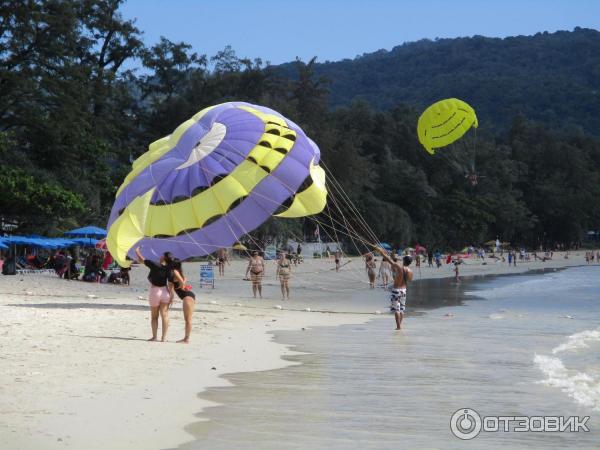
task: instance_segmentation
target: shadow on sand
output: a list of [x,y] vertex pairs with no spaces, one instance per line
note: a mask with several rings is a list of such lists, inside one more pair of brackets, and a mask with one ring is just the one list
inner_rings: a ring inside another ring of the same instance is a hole
[[[149,306],[145,305],[112,304],[112,303],[107,304],[101,303],[39,303],[35,304],[9,304],[6,306],[12,306],[26,308],[49,309],[104,309],[121,310],[144,311],[149,311]],[[217,310],[209,310],[195,309],[195,313],[217,313],[222,312]]]

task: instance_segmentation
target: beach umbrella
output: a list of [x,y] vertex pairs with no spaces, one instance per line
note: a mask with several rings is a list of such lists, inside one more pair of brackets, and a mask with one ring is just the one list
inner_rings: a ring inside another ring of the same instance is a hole
[[380,247],[381,247],[386,250],[391,251],[392,249],[391,245],[387,243],[383,242],[381,244],[380,242]]
[[7,249],[8,247],[1,239],[0,242],[0,249]]
[[233,244],[232,249],[243,251],[244,251],[248,250],[246,246],[240,243],[238,243],[234,245]]
[[108,230],[94,226],[87,226],[80,228],[75,229],[65,232],[63,235],[76,238],[87,238],[87,242],[83,243],[80,239],[77,243],[78,245],[93,246],[97,243],[96,238],[106,238]]

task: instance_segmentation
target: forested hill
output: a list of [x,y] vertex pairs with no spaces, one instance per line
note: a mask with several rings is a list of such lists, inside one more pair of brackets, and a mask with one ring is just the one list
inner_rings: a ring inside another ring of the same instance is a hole
[[[377,109],[392,109],[400,103],[406,103],[421,108],[442,98],[455,97],[463,99],[475,107],[483,126],[504,129],[517,114],[553,126],[580,126],[589,132],[600,135],[600,31],[578,28],[574,30],[504,38],[491,38],[480,36],[453,39],[423,40],[394,47],[391,51],[382,50],[352,59],[315,64],[315,72],[330,79],[330,105],[337,108],[361,98]],[[281,72],[292,78],[295,73],[294,64],[279,66]]]
[[[105,226],[118,188],[131,169],[131,161],[146,152],[149,144],[170,133],[204,107],[234,100],[272,107],[299,125],[321,149],[322,164],[328,168],[331,212],[316,218],[331,236],[346,241],[349,250],[363,252],[348,240],[354,231],[338,237],[340,231],[357,229],[346,220],[349,211],[360,211],[380,240],[404,246],[420,243],[430,247],[458,249],[499,237],[504,241],[534,247],[578,244],[589,230],[600,230],[600,32],[586,30],[501,39],[479,37],[417,42],[347,61],[319,64],[298,62],[276,67],[238,56],[230,46],[212,56],[194,52],[199,43],[174,42],[165,37],[150,47],[143,43],[143,31],[119,13],[123,0],[32,0],[25,2],[14,0],[0,4],[0,188],[0,234],[4,223],[10,223],[13,232],[61,235],[64,230],[90,224]],[[423,148],[415,135],[419,110],[428,104],[451,95],[468,101],[478,113],[481,132],[468,134],[452,146],[431,156]],[[253,232],[258,240],[281,240],[308,230],[301,220],[272,219]],[[336,209],[334,190],[340,190],[353,207]],[[130,71],[131,63],[141,64],[143,70]]]

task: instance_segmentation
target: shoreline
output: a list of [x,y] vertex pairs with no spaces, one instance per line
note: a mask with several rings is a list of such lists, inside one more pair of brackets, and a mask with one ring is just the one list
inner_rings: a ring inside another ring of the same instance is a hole
[[[309,286],[290,302],[297,310],[275,308],[273,299],[242,305],[239,295],[249,286],[234,280],[225,292],[195,289],[200,299],[196,307],[194,332],[191,345],[147,343],[149,313],[145,296],[145,270],[135,270],[131,287],[109,286],[64,281],[52,276],[34,276],[0,277],[0,329],[0,357],[8,362],[6,382],[2,388],[0,411],[5,419],[0,427],[0,436],[9,448],[106,448],[171,448],[195,439],[185,428],[198,421],[201,413],[215,404],[199,397],[207,388],[232,385],[223,375],[278,369],[295,363],[282,357],[299,354],[287,345],[274,341],[277,331],[308,329],[314,327],[364,323],[373,315],[373,310],[318,312],[313,308],[309,314],[301,308],[312,300]],[[463,277],[524,273],[540,269],[556,269],[584,265],[576,253],[570,259],[518,265],[516,269],[494,265],[466,264]],[[176,340],[184,327],[179,302],[171,313],[170,340]],[[440,270],[422,268],[426,275],[422,280],[453,277],[445,266]],[[359,293],[366,297],[374,295],[366,289]],[[378,289],[375,294],[383,299],[384,293]],[[336,287],[334,278],[330,283],[332,290]]]
[[[393,317],[384,317],[359,325],[315,328],[309,336],[297,331],[275,333],[275,340],[302,354],[284,357],[297,364],[286,368],[258,373],[225,374],[225,378],[233,384],[233,388],[209,388],[201,396],[220,405],[203,410],[199,420],[186,428],[196,436],[195,442],[180,445],[181,449],[274,448],[282,438],[290,449],[315,448],[321,449],[354,447],[359,448],[396,448],[395,436],[411,448],[431,447],[444,448],[454,439],[448,432],[448,419],[458,407],[487,408],[485,399],[499,388],[506,396],[506,403],[495,403],[488,411],[504,414],[546,411],[568,415],[581,408],[563,391],[546,383],[543,373],[534,361],[534,355],[547,353],[559,343],[570,342],[568,336],[594,327],[581,311],[574,307],[574,320],[565,320],[564,311],[545,311],[543,287],[558,277],[562,284],[573,276],[582,281],[580,270],[587,270],[586,282],[597,275],[599,267],[579,266],[567,271],[556,269],[528,272],[514,277],[496,276],[466,280],[459,309],[440,303],[407,320],[405,333],[393,332]],[[389,432],[379,421],[380,411],[386,411],[387,422],[407,419],[400,434]],[[439,380],[452,381],[448,386],[453,395],[448,399]],[[502,346],[490,346],[490,351],[480,353],[475,350],[493,342]],[[476,385],[477,393],[471,397],[469,384],[462,381],[469,380]],[[529,339],[524,347],[514,343],[517,336]],[[518,295],[520,288],[527,292],[522,298],[534,301],[521,302]],[[482,447],[496,447],[480,438]],[[499,449],[507,443],[499,436]],[[423,428],[419,428],[419,418],[424,420]],[[541,295],[536,305],[535,291]],[[590,348],[586,353],[591,357],[594,349]],[[440,372],[430,373],[435,366]],[[573,370],[567,359],[564,364]],[[544,316],[538,316],[541,306]]]

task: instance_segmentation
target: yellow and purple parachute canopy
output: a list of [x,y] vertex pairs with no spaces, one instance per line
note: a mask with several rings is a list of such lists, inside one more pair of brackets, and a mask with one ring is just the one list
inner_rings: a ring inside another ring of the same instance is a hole
[[170,135],[151,144],[148,151],[137,159],[117,193],[108,224],[107,247],[120,265],[128,266],[127,256],[133,258],[135,247],[141,247],[142,254],[149,259],[156,259],[167,250],[182,259],[209,254],[220,248],[230,247],[273,215],[280,217],[301,217],[321,212],[326,203],[325,173],[319,165],[320,151],[296,124],[271,109],[242,102],[229,102],[204,109],[182,124]]
[[434,154],[436,149],[449,145],[461,138],[471,127],[477,128],[478,124],[477,118],[474,109],[464,101],[454,98],[439,101],[428,107],[422,114],[419,119],[417,128],[418,136],[420,142],[430,154]]

